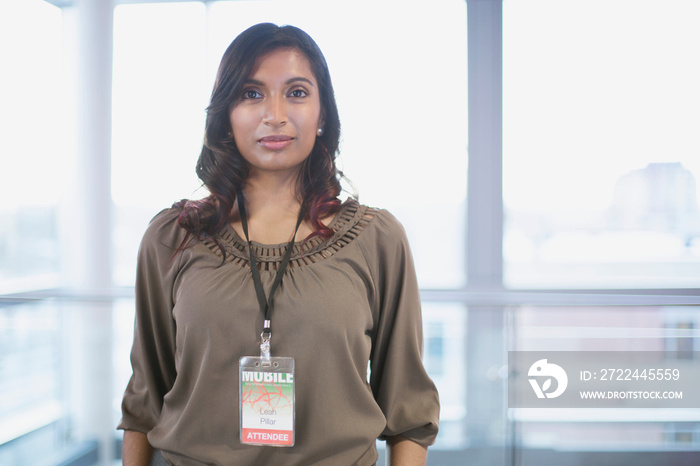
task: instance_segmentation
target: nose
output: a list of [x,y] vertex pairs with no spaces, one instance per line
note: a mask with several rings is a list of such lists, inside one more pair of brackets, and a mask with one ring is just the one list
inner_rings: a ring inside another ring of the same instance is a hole
[[269,126],[280,126],[286,124],[287,120],[287,113],[286,102],[284,99],[277,96],[272,96],[267,99],[263,108],[263,118],[262,116],[263,123]]

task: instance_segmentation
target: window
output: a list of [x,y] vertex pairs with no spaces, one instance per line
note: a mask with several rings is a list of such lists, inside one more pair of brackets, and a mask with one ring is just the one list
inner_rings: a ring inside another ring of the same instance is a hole
[[700,213],[698,199],[700,184],[700,143],[697,139],[700,69],[695,58],[699,38],[700,4],[681,0],[662,2],[617,0],[604,3],[584,1],[505,0],[503,17],[504,109],[504,206],[506,217],[504,236],[505,284],[515,288],[673,288],[697,286],[700,275]]
[[[372,16],[363,8],[353,8],[342,22],[327,20],[339,14],[334,2],[294,2],[284,1],[189,3],[124,4],[115,8],[112,191],[116,217],[114,277],[117,285],[133,286],[136,250],[148,220],[161,209],[182,198],[195,198],[206,194],[194,176],[194,168],[201,146],[206,108],[220,58],[232,39],[251,25],[264,21],[298,26],[315,38],[329,62],[341,118],[342,136],[339,166],[351,181],[344,186],[350,195],[356,187],[361,202],[388,209],[406,226],[422,287],[457,288],[464,286],[464,221],[467,167],[466,4],[461,0],[445,0],[428,4],[391,1],[372,4]],[[463,306],[427,306],[425,316],[430,320],[427,351],[429,368],[443,391],[445,446],[461,445],[464,416],[464,388],[455,384],[454,374],[464,372],[446,361],[440,351],[463,353],[462,332],[447,331],[448,322],[464,322]],[[119,355],[115,355],[117,394],[121,391],[131,370],[127,358],[133,319],[133,303],[121,300],[114,314]],[[387,37],[386,28],[390,21],[393,32]]]
[[4,70],[0,78],[0,118],[2,166],[0,173],[0,198],[4,200],[0,206],[0,293],[52,286],[56,286],[62,265],[61,255],[59,209],[64,192],[63,176],[67,175],[70,159],[66,148],[67,130],[62,88],[63,80],[62,56],[62,25],[61,10],[40,0],[6,2],[0,9],[0,40],[3,44],[1,58]]
[[[73,252],[94,255],[97,245],[76,248],[70,229],[86,207],[73,205],[71,188],[78,185],[71,115],[65,110],[75,97],[65,92],[63,62],[71,60],[72,9],[84,2],[13,0],[0,8],[0,57],[7,72],[0,75],[0,121],[3,168],[0,172],[0,420],[0,464],[36,464],[55,453],[82,449],[100,464],[112,464],[120,397],[130,371],[128,358],[133,322],[132,288],[137,247],[149,218],[176,200],[206,195],[193,173],[203,134],[205,110],[218,62],[226,46],[244,28],[261,21],[296,24],[311,33],[329,60],[344,128],[339,163],[366,204],[388,208],[405,226],[413,248],[424,304],[425,365],[442,393],[441,432],[428,464],[599,464],[602,455],[613,464],[636,464],[640,454],[650,464],[696,464],[700,442],[697,410],[611,413],[566,410],[534,413],[507,408],[508,349],[658,349],[686,364],[696,364],[700,323],[698,186],[700,175],[697,138],[700,71],[694,47],[699,41],[699,3],[691,0],[448,0],[413,2],[394,0],[349,2],[316,0],[115,2],[111,196],[114,218],[114,290],[71,297],[72,267],[87,267]],[[487,131],[466,131],[477,120],[487,121]],[[465,236],[493,240],[491,245],[467,243]],[[471,182],[469,213],[466,204],[468,169]]]
[[[466,9],[463,0],[445,0],[433,3],[388,1],[371,4],[372,15],[355,5],[343,13],[344,21],[330,21],[339,14],[335,2],[215,2],[206,7],[200,3],[171,3],[120,5],[115,12],[113,197],[117,218],[116,280],[119,285],[133,285],[135,252],[146,222],[161,209],[182,198],[195,198],[203,194],[193,173],[203,134],[205,109],[220,58],[233,38],[251,25],[264,21],[300,26],[317,41],[329,62],[341,118],[342,136],[339,166],[353,183],[345,188],[351,193],[356,186],[361,202],[388,209],[403,222],[410,238],[422,287],[458,288],[464,285],[464,222],[467,162],[466,77]],[[385,34],[389,23],[393,33]]]
[[[658,352],[659,357],[673,358],[671,365],[692,378],[698,363],[692,359],[693,353],[684,350],[698,339],[698,332],[692,327],[700,315],[698,306],[676,306],[648,304],[637,306],[583,306],[579,305],[559,306],[523,306],[511,310],[512,331],[508,346],[511,351],[551,351],[554,358],[558,351]],[[573,451],[610,450],[614,451],[696,449],[698,444],[696,437],[686,435],[697,431],[700,427],[697,421],[700,409],[629,408],[603,409],[509,409],[509,415],[516,431],[518,446],[527,449],[554,449],[565,448]],[[657,383],[648,388],[661,390],[670,388]],[[611,383],[608,387],[620,388],[625,386]],[[683,393],[687,398],[693,394]]]
[[205,110],[213,79],[206,71],[206,7],[198,2],[121,5],[115,8],[114,17],[112,196],[115,212],[115,247],[114,280],[117,285],[133,286],[137,247],[148,222],[156,213],[181,199],[203,197],[195,172],[195,164],[202,144]]

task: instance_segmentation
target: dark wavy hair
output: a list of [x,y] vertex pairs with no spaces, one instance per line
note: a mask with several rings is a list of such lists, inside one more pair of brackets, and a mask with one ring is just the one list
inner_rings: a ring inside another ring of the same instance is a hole
[[[307,240],[314,236],[325,238],[332,236],[333,232],[319,220],[335,213],[339,210],[342,173],[337,169],[335,161],[338,150],[340,134],[340,122],[330,75],[326,61],[319,47],[307,33],[293,26],[279,26],[269,23],[262,23],[249,28],[236,37],[224,53],[218,71],[207,112],[203,147],[196,165],[196,173],[209,192],[209,196],[200,200],[183,200],[173,205],[181,209],[178,224],[189,232],[180,249],[187,243],[190,237],[213,237],[230,219],[231,211],[238,193],[248,175],[249,166],[240,153],[232,136],[230,114],[232,107],[239,99],[245,81],[249,76],[256,59],[279,48],[293,48],[302,52],[308,60],[319,87],[321,111],[324,121],[323,134],[317,138],[311,153],[302,164],[297,181],[298,194],[306,213],[306,220],[310,221],[314,230]],[[225,249],[219,245],[225,258]]]

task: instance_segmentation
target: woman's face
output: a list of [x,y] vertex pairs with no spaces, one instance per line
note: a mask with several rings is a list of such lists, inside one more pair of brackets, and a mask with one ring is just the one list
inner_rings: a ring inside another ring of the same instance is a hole
[[302,163],[309,155],[315,143],[318,129],[322,126],[320,96],[317,81],[311,69],[309,61],[303,53],[293,48],[282,48],[270,52],[257,59],[230,114],[230,121],[235,142],[244,159],[249,163],[251,176],[266,172],[296,172]]

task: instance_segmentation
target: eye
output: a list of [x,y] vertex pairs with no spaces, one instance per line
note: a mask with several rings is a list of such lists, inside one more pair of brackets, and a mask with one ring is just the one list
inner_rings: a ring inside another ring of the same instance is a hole
[[261,93],[253,89],[246,89],[248,90],[244,90],[241,96],[242,101],[243,100],[248,100],[257,99],[262,97]]
[[302,98],[307,96],[308,94],[305,90],[301,89],[293,89],[289,94],[290,97],[297,98]]

